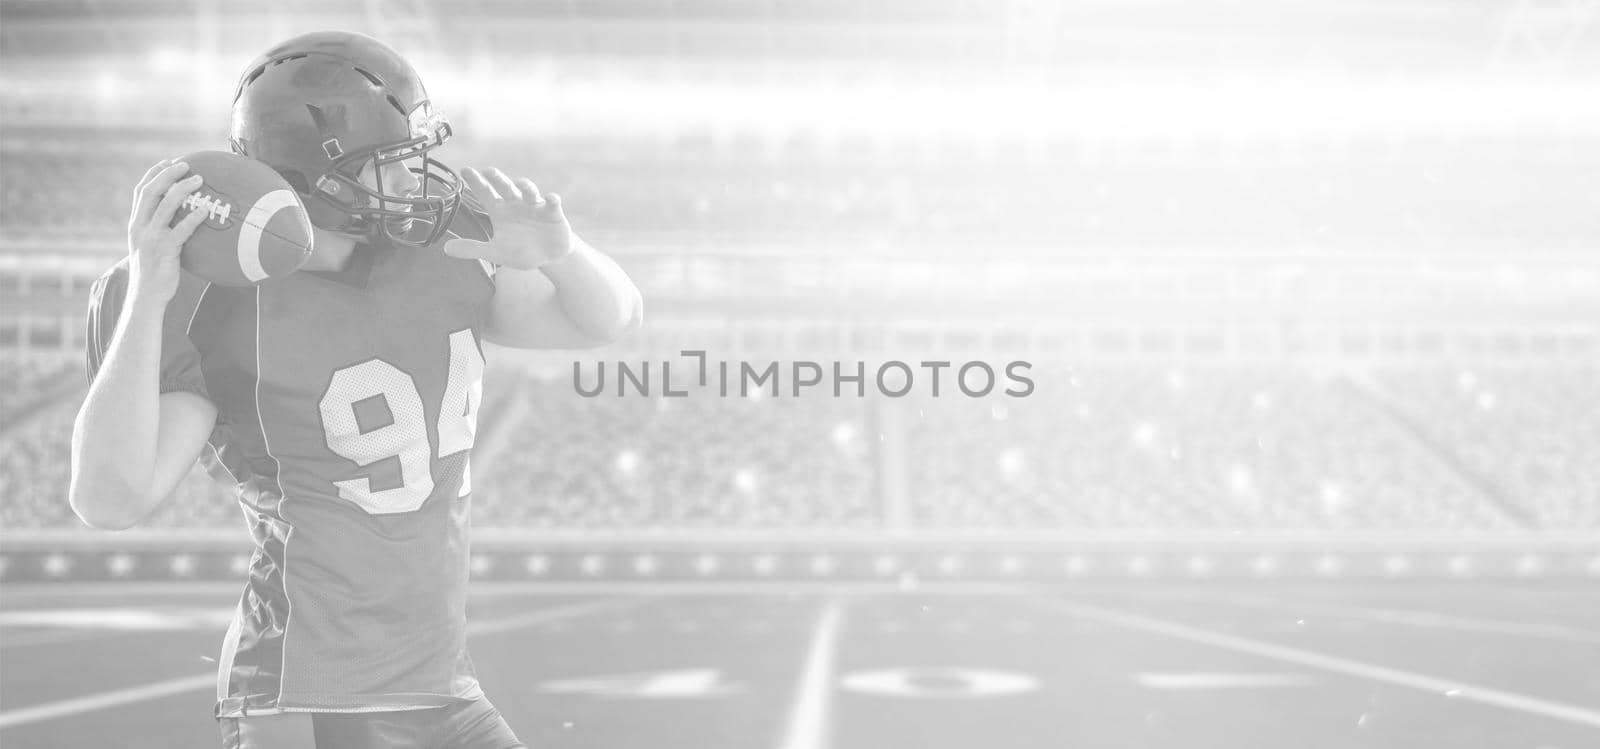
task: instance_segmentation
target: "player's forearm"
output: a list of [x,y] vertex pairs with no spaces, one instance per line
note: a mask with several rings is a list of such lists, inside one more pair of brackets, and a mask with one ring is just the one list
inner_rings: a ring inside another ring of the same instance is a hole
[[116,529],[128,527],[142,518],[161,497],[151,497],[159,430],[159,385],[163,303],[156,299],[141,299],[135,292],[127,300],[102,363],[76,417],[72,441],[72,470],[69,500],[77,515],[91,526]]
[[642,322],[642,296],[633,282],[616,262],[574,236],[572,251],[567,257],[539,268],[554,284],[560,306],[575,327],[591,338],[602,341],[615,341]]

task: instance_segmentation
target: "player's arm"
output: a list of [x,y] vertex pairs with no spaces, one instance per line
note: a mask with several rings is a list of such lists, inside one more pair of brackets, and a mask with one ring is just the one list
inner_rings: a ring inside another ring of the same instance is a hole
[[446,253],[487,260],[500,266],[495,275],[495,292],[491,305],[488,340],[511,347],[570,349],[589,348],[612,343],[642,325],[643,303],[639,290],[618,264],[575,236],[563,212],[559,195],[543,196],[529,179],[512,180],[496,169],[485,175],[471,169],[463,169],[463,181],[494,222],[494,237],[486,242],[458,238],[445,242]]
[[182,385],[198,376],[198,356],[186,342],[169,341],[167,309],[179,286],[179,250],[205,214],[197,210],[169,229],[168,224],[182,200],[200,184],[197,176],[183,180],[186,165],[161,162],[151,169],[137,188],[129,230],[130,252],[128,272],[108,274],[97,283],[91,298],[89,325],[90,388],[75,420],[72,440],[69,500],[75,513],[87,524],[101,529],[130,528],[157,507],[173,490],[192,465],[213,429],[217,412],[199,384]]
[[517,348],[581,349],[605,345],[618,340],[642,324],[643,306],[638,289],[615,262],[573,236],[573,248],[565,257],[534,269],[501,268],[495,275],[496,290],[492,301],[488,341]]

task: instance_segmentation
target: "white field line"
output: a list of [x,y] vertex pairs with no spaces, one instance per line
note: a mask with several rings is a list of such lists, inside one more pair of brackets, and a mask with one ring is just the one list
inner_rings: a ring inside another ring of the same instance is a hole
[[781,749],[827,749],[830,742],[834,661],[837,642],[844,605],[836,599],[825,603],[809,645],[804,666],[784,734]]
[[188,692],[215,688],[217,677],[215,672],[166,680],[124,689],[105,692],[82,697],[46,703],[0,713],[0,729],[67,717],[128,704],[146,701]]
[[124,635],[143,634],[143,631],[102,629],[98,630],[76,629],[49,629],[6,634],[0,635],[0,651],[26,647],[59,644],[106,637]]
[[8,608],[37,599],[74,601],[91,596],[108,596],[135,599],[156,596],[197,596],[220,597],[227,601],[235,601],[245,586],[242,579],[236,582],[185,581],[155,582],[89,582],[79,583],[57,582],[20,582],[0,584],[0,597]]
[[1070,615],[1127,628],[1339,674],[1411,688],[1449,698],[1469,701],[1524,713],[1600,728],[1600,711],[1587,707],[1553,701],[1522,694],[1320,653],[1222,633],[1130,612],[1086,604],[1041,598],[1033,599],[1035,603]]
[[227,626],[233,610],[227,606],[197,607],[153,606],[77,607],[66,608],[36,608],[0,611],[0,629],[45,627],[59,629],[145,631],[208,629]]
[[[0,712],[0,729],[40,722],[156,699],[186,692],[215,689],[218,677],[215,672],[171,679],[138,686]],[[468,635],[493,635],[547,621],[580,617],[613,609],[641,605],[646,599],[632,599],[621,601],[594,601],[469,623]]]
[[1285,673],[1231,673],[1209,672],[1142,672],[1134,674],[1134,681],[1142,686],[1156,689],[1185,690],[1238,689],[1298,687],[1315,685],[1318,680],[1305,674]]
[[216,674],[200,674],[130,687],[125,690],[103,691],[97,695],[83,696],[79,698],[65,699],[0,713],[0,728],[11,728],[47,720],[53,720],[133,703],[143,703],[149,699],[159,699],[165,696],[181,695],[187,691],[209,690],[216,687]]
[[575,618],[620,609],[636,607],[645,603],[648,599],[636,599],[591,601],[496,618],[469,622],[466,633],[470,636],[494,635],[517,630],[543,622]]
[[1521,622],[1446,614],[1431,611],[1412,609],[1380,608],[1345,604],[1331,604],[1304,600],[1299,598],[1277,599],[1245,594],[1233,594],[1224,599],[1257,608],[1278,610],[1286,613],[1299,610],[1325,615],[1359,619],[1382,623],[1455,630],[1483,634],[1491,634],[1587,644],[1600,644],[1600,632],[1558,624]]

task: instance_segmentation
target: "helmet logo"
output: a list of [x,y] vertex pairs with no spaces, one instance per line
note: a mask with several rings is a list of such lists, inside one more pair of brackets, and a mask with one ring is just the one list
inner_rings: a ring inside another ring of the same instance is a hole
[[229,219],[233,211],[233,206],[220,195],[213,195],[200,192],[195,192],[187,196],[181,205],[190,212],[197,211],[203,211],[208,214],[206,222],[218,228],[226,228],[229,224]]

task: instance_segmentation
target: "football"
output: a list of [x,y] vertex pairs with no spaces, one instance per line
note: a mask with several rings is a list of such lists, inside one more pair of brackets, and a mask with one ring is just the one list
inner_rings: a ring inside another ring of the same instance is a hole
[[285,179],[266,164],[247,157],[221,151],[206,150],[190,154],[183,159],[190,167],[190,173],[203,176],[202,186],[188,196],[173,218],[173,225],[195,209],[210,213],[182,248],[181,267],[213,283],[228,286],[249,286],[296,271],[309,259],[313,244],[312,223],[299,197]]

